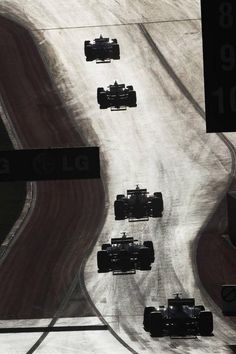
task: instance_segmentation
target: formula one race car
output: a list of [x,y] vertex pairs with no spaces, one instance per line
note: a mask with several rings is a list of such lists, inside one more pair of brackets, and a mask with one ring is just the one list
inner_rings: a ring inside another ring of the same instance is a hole
[[111,244],[102,244],[102,250],[97,252],[97,258],[98,272],[104,272],[113,271],[113,274],[134,273],[136,272],[136,269],[145,270],[151,270],[151,265],[154,261],[154,250],[152,241],[144,241],[143,244],[138,243],[138,241],[133,239],[133,237],[126,237],[126,233],[124,232],[121,238],[111,238]]
[[122,220],[127,218],[131,221],[143,221],[148,220],[149,217],[161,217],[163,210],[163,202],[162,193],[156,192],[152,195],[148,196],[147,189],[140,189],[137,184],[136,189],[132,190],[127,190],[127,196],[123,195],[117,195],[114,204],[114,211],[116,220]]
[[100,109],[105,109],[111,107],[111,110],[126,110],[127,107],[135,107],[137,106],[136,101],[136,91],[133,90],[133,86],[126,86],[125,88],[125,84],[118,84],[115,80],[114,85],[109,85],[107,90],[105,90],[101,87],[97,88],[97,101],[100,106]]
[[118,42],[117,44],[117,39],[113,39],[109,40],[109,38],[103,38],[101,34],[100,37],[95,39],[93,42],[86,40],[84,43],[84,52],[86,57],[86,61],[91,61],[96,60],[96,63],[107,63],[111,62],[111,58],[115,60],[120,59],[120,50]]
[[213,317],[211,311],[205,311],[204,306],[195,306],[195,302],[194,298],[181,298],[178,293],[175,297],[176,298],[168,299],[168,307],[161,306],[157,309],[154,307],[145,307],[143,324],[146,331],[150,332],[151,336],[155,337],[155,336],[159,337],[165,335],[179,335],[181,336],[190,334],[206,336],[210,336],[213,331]]

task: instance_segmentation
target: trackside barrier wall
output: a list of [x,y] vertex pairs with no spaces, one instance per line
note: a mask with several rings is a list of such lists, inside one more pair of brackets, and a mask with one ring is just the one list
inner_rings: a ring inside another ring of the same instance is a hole
[[232,285],[233,284],[229,285],[222,285],[221,290],[222,309],[223,314],[227,316],[235,316],[236,314],[236,284]]
[[230,239],[234,246],[236,246],[236,192],[230,192],[228,193],[227,194],[227,201],[228,219],[228,230]]

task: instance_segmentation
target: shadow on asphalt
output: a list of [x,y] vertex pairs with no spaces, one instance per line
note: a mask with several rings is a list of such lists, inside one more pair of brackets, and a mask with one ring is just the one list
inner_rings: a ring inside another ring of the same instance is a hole
[[102,330],[106,330],[108,329],[107,325],[85,325],[83,326],[63,326],[43,327],[28,327],[0,328],[0,333],[12,333],[41,332],[52,332],[71,331],[89,331]]

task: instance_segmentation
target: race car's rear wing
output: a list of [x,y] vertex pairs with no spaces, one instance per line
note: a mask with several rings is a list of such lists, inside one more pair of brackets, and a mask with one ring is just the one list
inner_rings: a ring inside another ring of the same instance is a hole
[[118,270],[119,269],[113,270],[113,275],[123,275],[136,274],[136,269],[134,268],[132,269],[130,269],[126,271]]
[[147,189],[133,189],[131,190],[127,190],[127,195],[132,195],[141,193],[139,194],[149,194],[149,192],[147,192]]
[[106,59],[96,59],[96,63],[98,64],[103,63],[110,63],[111,61],[112,60],[108,58]]
[[184,305],[192,307],[195,306],[195,299],[193,298],[182,298],[178,299],[168,299],[168,306]]
[[134,238],[132,237],[126,237],[124,238],[111,238],[111,244],[121,244],[128,243],[132,243],[138,240],[134,240]]

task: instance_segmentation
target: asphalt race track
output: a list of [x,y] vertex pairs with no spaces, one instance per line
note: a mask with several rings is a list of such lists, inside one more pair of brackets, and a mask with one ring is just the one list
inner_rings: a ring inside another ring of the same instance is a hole
[[[209,226],[219,206],[235,175],[235,134],[205,134],[201,34],[199,1],[126,1],[80,1],[72,0],[24,1],[0,1],[0,13],[23,24],[32,31],[34,40],[43,59],[43,64],[32,40],[24,30],[1,18],[1,43],[0,62],[4,69],[1,74],[1,95],[8,115],[23,147],[74,146],[83,143],[101,146],[102,181],[42,182],[35,186],[34,203],[28,219],[0,268],[0,320],[33,319],[34,323],[63,317],[71,326],[77,320],[108,326],[108,331],[85,332],[76,335],[71,333],[40,335],[24,335],[24,344],[19,334],[1,335],[4,353],[77,353],[110,353],[172,353],[233,353],[236,347],[235,323],[223,317],[220,309],[213,300],[219,274],[211,270],[209,284],[209,267],[205,257],[216,259],[217,253],[206,254],[202,236],[207,233],[219,235],[224,228],[224,214],[220,225]],[[172,338],[151,338],[142,325],[144,306],[164,305],[174,292],[181,292],[184,296],[195,297],[197,303],[209,308],[214,313],[214,335],[210,337]],[[117,276],[97,273],[96,254],[101,244],[119,236],[123,230],[141,241],[153,240],[157,258],[150,272],[139,271],[135,275]],[[134,223],[114,220],[113,203],[115,196],[138,184],[151,192],[162,191],[165,208],[163,218]],[[134,86],[137,93],[137,107],[120,112],[99,109],[96,100],[96,89],[111,84],[115,81]],[[108,64],[89,63],[85,61],[83,49],[84,40],[93,39],[101,34],[118,39],[121,49],[121,59]],[[220,256],[226,259],[231,247]],[[198,272],[199,259],[203,284]],[[222,260],[220,271],[225,264]]]
[[[79,271],[82,260],[93,240],[98,235],[99,223],[104,213],[102,209],[96,208],[94,212],[91,206],[96,205],[100,206],[104,204],[103,189],[101,182],[97,180],[75,181],[39,182],[34,189],[34,202],[29,220],[5,260],[1,265],[1,303],[0,315],[2,319],[15,318],[30,318],[53,317],[67,293],[68,289]],[[0,57],[1,64],[4,69],[1,74],[1,92],[5,107],[9,114],[18,136],[22,143],[24,148],[44,148],[52,146],[79,146],[84,144],[76,131],[57,95],[44,68],[40,57],[32,40],[26,31],[1,17],[1,41],[9,46],[2,45]],[[81,310],[77,309],[80,313],[91,314],[86,305],[86,301],[81,294]],[[71,254],[78,254],[74,259]]]

